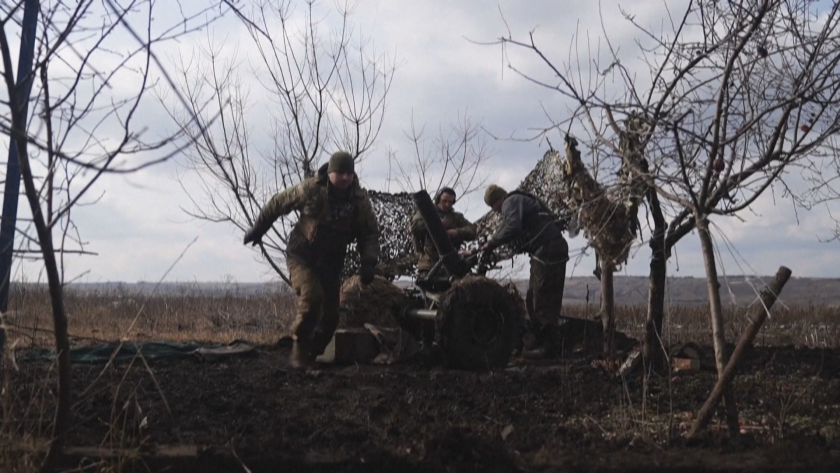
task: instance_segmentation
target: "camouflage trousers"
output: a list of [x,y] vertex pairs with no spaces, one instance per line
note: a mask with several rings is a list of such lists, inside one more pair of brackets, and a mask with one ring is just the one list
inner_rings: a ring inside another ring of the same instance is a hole
[[339,308],[341,284],[340,270],[333,268],[325,270],[294,257],[287,257],[287,266],[294,291],[296,295],[296,316],[293,327],[293,335],[296,340],[303,343],[307,350],[314,356],[322,354],[332,338],[339,322]]
[[561,312],[562,307],[568,249],[567,242],[562,237],[546,243],[533,254],[530,261],[530,276],[526,302],[528,313],[533,325],[539,329],[547,325],[556,325]]

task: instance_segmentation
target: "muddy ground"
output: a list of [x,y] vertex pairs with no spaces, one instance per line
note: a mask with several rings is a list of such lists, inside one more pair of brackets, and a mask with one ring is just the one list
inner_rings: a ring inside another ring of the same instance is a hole
[[[515,361],[501,373],[478,373],[443,370],[434,357],[423,357],[398,366],[328,366],[307,374],[289,370],[285,362],[288,346],[261,347],[255,355],[210,362],[194,360],[162,360],[112,366],[76,365],[72,368],[76,395],[69,446],[139,448],[143,461],[131,463],[141,471],[157,471],[168,466],[181,471],[254,471],[417,471],[795,471],[840,471],[840,349],[812,349],[788,347],[757,347],[750,352],[735,386],[744,432],[736,440],[721,432],[717,423],[697,444],[687,445],[680,436],[712,388],[715,373],[699,371],[652,377],[646,391],[641,375],[621,378],[591,366],[591,356],[538,363]],[[10,380],[14,387],[10,414],[19,438],[38,438],[48,431],[53,402],[52,385],[44,382],[54,367],[47,361],[22,362]],[[127,461],[125,450],[112,455],[104,451],[78,450],[64,461],[67,466],[78,465],[82,455],[101,466]],[[165,453],[173,444],[187,447]]]

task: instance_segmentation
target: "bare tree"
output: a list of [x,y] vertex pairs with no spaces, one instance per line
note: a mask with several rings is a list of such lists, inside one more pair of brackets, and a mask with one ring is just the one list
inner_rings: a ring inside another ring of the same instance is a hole
[[[333,17],[321,12],[315,0],[305,2],[301,11],[294,11],[298,3],[287,0],[258,0],[248,12],[227,1],[247,30],[257,53],[252,76],[268,97],[265,102],[254,104],[249,100],[249,89],[236,73],[245,59],[225,58],[222,49],[208,40],[208,46],[179,64],[180,87],[189,102],[187,111],[169,106],[169,112],[192,145],[188,150],[189,170],[199,179],[200,191],[186,189],[194,205],[186,211],[198,219],[231,224],[244,232],[253,224],[262,206],[277,190],[292,186],[316,174],[318,163],[337,149],[348,150],[359,162],[373,146],[380,131],[385,110],[385,102],[396,68],[386,55],[377,53],[373,44],[356,30],[350,20],[352,11],[347,5],[338,10],[334,28],[328,28]],[[289,279],[281,265],[289,231],[296,214],[281,219],[261,241],[261,254],[277,275],[288,283]],[[260,128],[269,133],[273,146],[261,146],[255,132]],[[214,116],[219,117],[216,123],[209,123]]]
[[[832,149],[830,138],[839,131],[838,62],[840,58],[837,3],[823,6],[807,0],[743,0],[726,2],[690,0],[680,18],[671,18],[672,31],[655,31],[637,24],[630,13],[624,13],[627,21],[637,27],[643,38],[638,49],[650,76],[642,80],[627,68],[604,30],[606,60],[597,53],[561,68],[554,65],[536,45],[533,35],[527,41],[518,41],[509,36],[500,40],[505,44],[524,48],[541,57],[553,79],[541,79],[510,66],[526,78],[569,97],[573,103],[572,115],[587,132],[592,152],[621,157],[619,142],[622,130],[618,123],[632,112],[644,119],[640,142],[648,169],[639,169],[647,185],[662,201],[663,210],[670,221],[663,235],[661,219],[652,231],[659,253],[667,255],[682,237],[697,228],[705,261],[717,366],[720,376],[727,361],[716,263],[710,224],[711,216],[737,216],[748,209],[767,191],[777,188],[790,190],[790,171],[805,166]],[[651,294],[664,291],[664,264],[655,271],[651,265]],[[731,395],[725,396],[730,428],[738,427]],[[619,88],[609,85],[618,78]]]
[[[88,197],[95,183],[106,173],[128,173],[166,160],[174,156],[173,136],[153,138],[141,130],[149,124],[142,121],[146,95],[155,85],[153,49],[204,26],[218,15],[219,5],[206,4],[169,22],[151,22],[155,1],[135,0],[118,5],[111,1],[99,2],[91,0],[75,2],[27,0],[3,4],[0,8],[0,46],[4,84],[4,112],[0,117],[0,130],[15,146],[31,218],[26,226],[18,229],[24,243],[22,254],[40,253],[47,274],[58,359],[58,399],[51,446],[42,468],[49,471],[61,450],[70,420],[71,393],[68,324],[63,301],[63,286],[69,282],[65,279],[64,255],[70,252],[87,253],[79,231],[71,219],[73,207],[96,201],[96,197]],[[15,82],[10,33],[23,21],[24,2],[29,13],[37,9],[38,23],[34,57],[30,68],[16,72],[24,80]],[[31,96],[21,84],[29,82],[33,85]],[[32,118],[25,120],[27,109],[33,109]]]
[[410,129],[404,133],[412,145],[409,159],[400,156],[393,150],[389,151],[390,178],[402,192],[411,192],[423,189],[433,194],[445,186],[457,191],[460,199],[483,187],[490,172],[487,166],[487,161],[492,153],[487,144],[487,136],[480,123],[474,122],[465,114],[458,117],[458,121],[447,128],[439,129],[437,135],[428,138],[425,126],[418,128],[412,116]]

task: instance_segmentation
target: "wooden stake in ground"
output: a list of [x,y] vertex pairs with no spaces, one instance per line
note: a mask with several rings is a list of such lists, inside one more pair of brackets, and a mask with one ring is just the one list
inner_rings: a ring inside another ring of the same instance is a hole
[[778,296],[791,275],[791,270],[781,265],[773,281],[762,290],[759,297],[759,303],[754,305],[749,316],[750,322],[718,380],[710,396],[700,410],[696,420],[686,438],[691,439],[706,426],[711,417],[713,411],[725,393],[734,377],[737,366],[746,351],[750,347]]

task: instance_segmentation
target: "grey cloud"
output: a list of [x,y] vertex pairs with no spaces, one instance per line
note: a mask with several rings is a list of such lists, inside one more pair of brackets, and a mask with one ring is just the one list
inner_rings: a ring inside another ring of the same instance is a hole
[[[466,39],[490,41],[508,32],[499,14],[500,7],[515,37],[524,38],[536,26],[536,39],[548,55],[559,63],[567,60],[571,39],[576,30],[595,38],[602,35],[597,2],[507,1],[492,3],[476,0],[464,2],[396,2],[381,0],[360,2],[352,21],[382,52],[395,50],[401,61],[388,102],[384,126],[377,145],[361,168],[366,186],[383,190],[388,166],[385,150],[390,146],[405,160],[411,153],[403,133],[412,115],[432,133],[456,120],[464,112],[500,137],[530,135],[530,129],[549,125],[541,106],[556,119],[565,118],[570,103],[558,94],[529,82],[503,67],[501,47],[473,45]],[[270,271],[258,262],[258,254],[241,246],[241,235],[229,225],[192,222],[178,207],[191,205],[174,178],[185,162],[183,156],[131,178],[139,187],[127,185],[125,180],[108,177],[93,190],[106,190],[107,200],[75,213],[84,236],[102,256],[71,259],[73,271],[91,270],[91,280],[157,280],[193,238],[200,238],[171,273],[169,280],[219,280],[227,273],[244,282],[272,279]],[[837,276],[838,261],[830,253],[831,246],[818,243],[814,235],[825,218],[808,217],[797,227],[792,212],[782,204],[775,208],[771,201],[758,203],[758,212],[773,216],[772,226],[764,228],[757,218],[751,218],[752,228],[736,221],[717,221],[730,234],[737,249],[759,274],[771,274],[779,264],[788,264],[798,276]],[[492,182],[504,176],[511,182],[522,180],[548,147],[545,143],[498,140],[490,143],[494,150]],[[253,64],[242,58],[239,74],[250,88],[252,107],[248,116],[254,139],[254,154],[271,149],[269,121],[272,105],[250,70]],[[639,34],[619,13],[617,1],[603,1],[604,25],[626,64],[639,64],[633,39]],[[671,275],[703,275],[703,266],[696,235],[687,235],[668,264]],[[224,47],[225,53],[253,54],[253,45],[238,22],[230,18],[211,31],[213,36],[229,35]],[[668,22],[661,0],[623,4],[641,24],[657,27]],[[143,116],[150,136],[162,136],[175,127],[152,97]],[[527,51],[508,49],[514,64],[545,79],[551,74]],[[624,270],[628,274],[647,274],[650,253],[645,244],[641,244]],[[188,56],[195,46],[206,44],[206,34],[199,34],[166,52],[164,59],[177,57],[178,52]],[[459,205],[473,219],[487,210],[477,193],[459,201]],[[590,254],[568,273],[590,278],[595,259]],[[724,246],[720,249],[727,274],[743,272]],[[573,251],[586,245],[580,236],[569,241]],[[672,13],[677,15],[682,6],[668,2]],[[558,132],[550,137],[557,147],[561,136]]]

